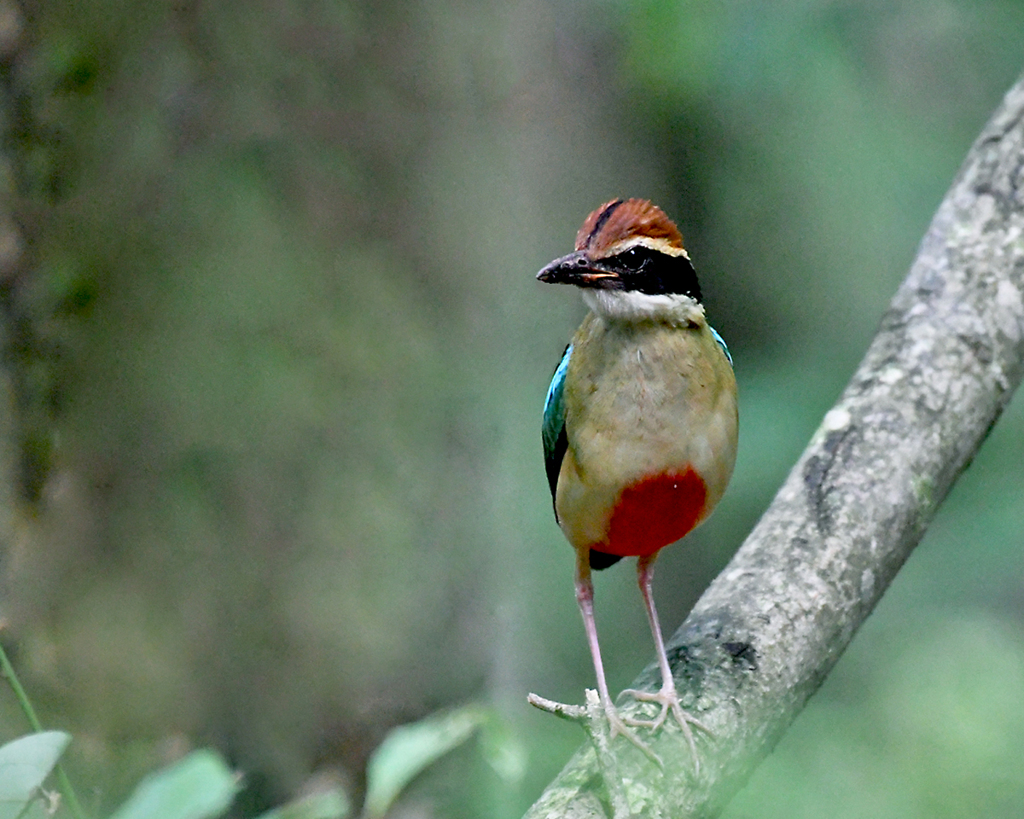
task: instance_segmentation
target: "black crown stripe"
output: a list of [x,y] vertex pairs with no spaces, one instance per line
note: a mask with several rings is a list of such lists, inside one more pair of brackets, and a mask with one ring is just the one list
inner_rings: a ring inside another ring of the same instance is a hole
[[598,218],[583,247],[588,248],[594,238],[600,231],[614,212],[625,202],[621,198],[613,201],[605,208]]

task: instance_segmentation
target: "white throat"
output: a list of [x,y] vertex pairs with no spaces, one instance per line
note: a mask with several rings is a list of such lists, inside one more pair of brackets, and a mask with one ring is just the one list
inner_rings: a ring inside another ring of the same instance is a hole
[[626,322],[660,321],[675,324],[703,324],[705,320],[704,308],[690,296],[679,294],[650,295],[639,292],[592,288],[582,288],[583,300],[594,313],[607,320]]

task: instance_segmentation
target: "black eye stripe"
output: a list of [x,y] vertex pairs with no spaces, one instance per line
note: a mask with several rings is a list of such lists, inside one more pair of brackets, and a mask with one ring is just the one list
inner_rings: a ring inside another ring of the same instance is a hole
[[620,278],[617,289],[642,292],[648,295],[683,294],[695,299],[699,303],[701,299],[701,292],[695,271],[687,256],[674,256],[642,246],[635,246],[603,261],[604,265],[618,273]]

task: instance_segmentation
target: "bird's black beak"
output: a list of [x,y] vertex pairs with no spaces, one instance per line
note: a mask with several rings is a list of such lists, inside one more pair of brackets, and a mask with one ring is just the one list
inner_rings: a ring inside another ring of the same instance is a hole
[[582,287],[614,288],[620,277],[618,273],[590,259],[584,251],[576,251],[551,262],[538,272],[537,279],[546,283],[570,284]]

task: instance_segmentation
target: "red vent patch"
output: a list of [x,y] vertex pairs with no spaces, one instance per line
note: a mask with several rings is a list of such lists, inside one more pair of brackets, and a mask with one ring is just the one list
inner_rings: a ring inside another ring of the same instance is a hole
[[691,468],[682,473],[665,473],[642,480],[625,488],[621,493],[611,516],[607,538],[603,543],[593,546],[600,551],[621,556],[647,556],[683,537],[694,528],[701,518],[706,501],[706,487],[699,475]]

